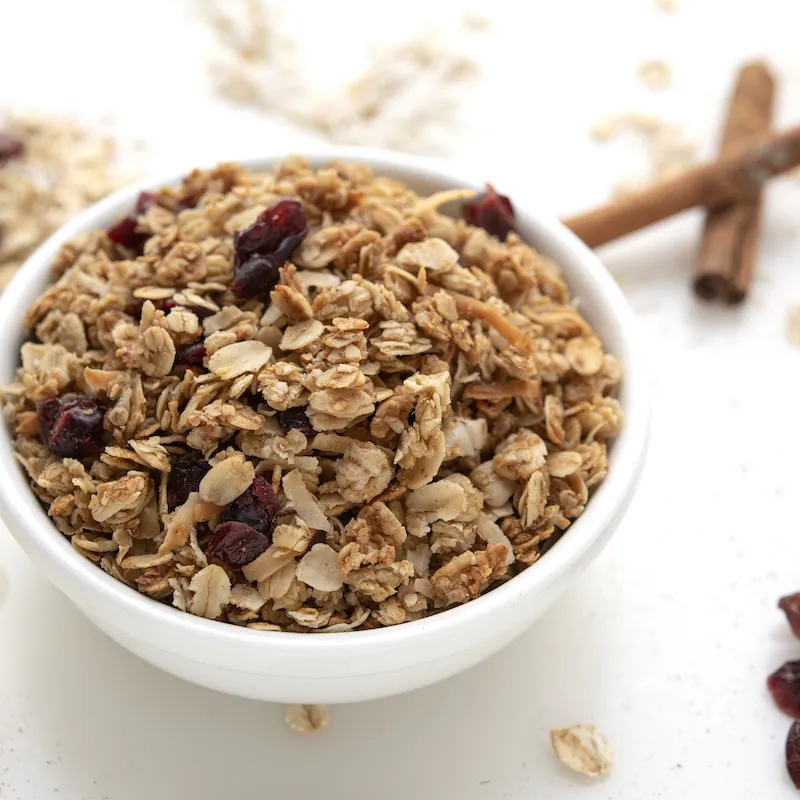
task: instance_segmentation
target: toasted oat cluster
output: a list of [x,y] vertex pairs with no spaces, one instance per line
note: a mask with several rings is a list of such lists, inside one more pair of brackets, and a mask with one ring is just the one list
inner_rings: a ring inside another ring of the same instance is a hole
[[[79,552],[139,592],[192,614],[258,629],[302,632],[368,629],[415,620],[477,597],[535,563],[578,517],[607,470],[607,440],[618,432],[622,417],[617,392],[622,371],[573,304],[556,265],[524,244],[513,230],[513,207],[501,194],[453,190],[425,197],[360,165],[335,163],[316,171],[294,156],[269,173],[255,174],[231,163],[188,176],[180,187],[142,194],[128,216],[63,247],[53,267],[53,281],[28,311],[17,381],[3,390],[5,420],[14,429],[16,453],[53,522]],[[462,202],[462,219],[440,213],[443,205]]]

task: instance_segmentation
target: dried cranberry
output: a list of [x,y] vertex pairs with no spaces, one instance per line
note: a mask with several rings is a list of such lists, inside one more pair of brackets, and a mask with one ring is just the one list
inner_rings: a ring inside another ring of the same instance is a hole
[[172,464],[167,483],[167,503],[170,511],[185,502],[191,493],[198,490],[202,479],[210,469],[210,465],[205,461],[193,455],[186,455],[179,458]]
[[480,227],[501,240],[505,239],[508,233],[515,230],[515,220],[513,207],[509,198],[496,192],[491,184],[487,184],[485,193],[463,203],[462,210],[464,219],[468,224]]
[[[125,313],[135,318],[140,319],[142,310],[145,300],[135,300],[125,306]],[[170,310],[178,305],[174,300],[170,298],[151,300],[156,310],[160,310],[166,313]]]
[[135,207],[135,211],[136,215],[144,215],[151,208],[159,204],[160,198],[158,194],[149,192],[141,192],[138,198]]
[[245,229],[236,232],[234,239],[236,254],[241,258],[253,255],[263,255],[277,251],[288,237],[305,234],[307,221],[302,204],[294,200],[283,200],[268,208],[260,214],[254,223]]
[[767,683],[768,688],[777,706],[786,714],[796,719],[800,718],[800,661],[791,661],[786,663],[769,677]]
[[22,156],[25,151],[25,145],[23,141],[17,137],[6,131],[0,131],[0,166],[9,160]]
[[800,593],[797,593],[783,597],[779,600],[778,607],[785,613],[790,626],[795,635],[800,639]]
[[786,743],[786,764],[789,775],[795,787],[800,789],[800,721],[795,720],[789,730]]
[[279,262],[272,256],[253,256],[239,266],[235,268],[234,280],[231,284],[231,289],[236,296],[241,299],[252,297],[269,292],[279,283],[279,271],[286,258],[281,258]]
[[264,552],[271,543],[270,538],[244,523],[236,521],[221,522],[215,529],[214,535],[210,541],[205,551],[207,556],[217,558],[232,568],[236,569],[247,565]]
[[197,365],[201,365],[205,356],[205,346],[203,342],[198,342],[181,346],[176,349],[175,364]]
[[259,407],[264,401],[262,395],[248,390],[243,393],[239,398],[239,400],[247,405],[252,409],[257,411]]
[[97,397],[86,395],[79,395],[68,399],[50,398],[37,404],[37,418],[42,439],[51,452],[63,458],[71,458],[82,459],[96,456],[103,449],[103,427],[105,411]]
[[265,210],[252,225],[236,233],[234,237],[235,260],[234,277],[230,288],[238,298],[247,298],[268,292],[278,283],[279,270],[307,233],[307,219],[302,204],[293,200],[283,200]]
[[143,234],[137,231],[137,218],[132,216],[126,216],[106,231],[110,240],[115,244],[133,249],[138,249],[143,242]]
[[139,250],[150,235],[137,230],[137,218],[159,203],[159,195],[148,192],[142,192],[138,197],[133,214],[125,217],[107,230],[107,234],[113,243],[135,250]]
[[298,430],[307,436],[315,434],[315,431],[307,416],[305,409],[301,407],[297,407],[282,411],[277,412],[277,418],[280,429],[284,435],[291,430]]
[[201,194],[192,194],[182,197],[175,205],[175,214],[185,210],[195,208],[200,198]]
[[243,523],[261,533],[270,536],[274,529],[279,506],[277,498],[271,484],[260,475],[256,475],[250,487],[227,507],[222,514],[221,519],[226,522],[234,522]]

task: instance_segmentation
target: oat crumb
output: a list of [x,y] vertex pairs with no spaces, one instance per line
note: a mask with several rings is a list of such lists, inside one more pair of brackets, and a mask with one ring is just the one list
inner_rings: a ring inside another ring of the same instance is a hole
[[319,704],[287,704],[285,708],[284,718],[287,725],[295,731],[302,733],[310,733],[319,731],[327,727],[330,721],[331,713],[328,706]]
[[487,31],[491,22],[481,16],[465,14],[447,37],[432,29],[367,55],[369,62],[365,70],[350,83],[320,93],[304,76],[306,72],[298,43],[287,28],[279,4],[248,0],[206,0],[200,4],[201,18],[213,34],[212,52],[206,63],[217,93],[231,101],[263,111],[278,113],[293,123],[320,133],[337,143],[377,146],[422,153],[446,153],[457,127],[455,121],[464,100],[465,83],[478,72],[478,64],[469,54],[469,36]]
[[21,147],[4,160],[0,152],[0,292],[17,269],[41,242],[79,212],[117,188],[121,183],[113,174],[113,163],[116,157],[114,140],[93,133],[72,121],[40,114],[19,112],[0,117],[0,141],[12,141]]
[[671,85],[672,79],[671,69],[666,62],[657,60],[651,60],[642,63],[638,69],[638,76],[647,87],[654,90],[662,90],[667,88]]
[[591,137],[596,141],[602,143],[609,142],[627,134],[632,134],[640,139],[645,146],[648,163],[648,167],[645,173],[622,178],[614,185],[613,196],[622,196],[660,182],[673,178],[693,165],[696,161],[696,143],[689,139],[679,125],[667,122],[655,116],[634,112],[629,112],[609,116],[595,123],[590,130]]
[[794,347],[800,349],[800,306],[794,306],[788,309],[786,328],[786,340]]
[[582,724],[563,729],[550,730],[551,743],[556,754],[561,762],[575,771],[590,777],[598,777],[607,773],[612,766],[614,755],[611,746],[603,735],[592,724]]

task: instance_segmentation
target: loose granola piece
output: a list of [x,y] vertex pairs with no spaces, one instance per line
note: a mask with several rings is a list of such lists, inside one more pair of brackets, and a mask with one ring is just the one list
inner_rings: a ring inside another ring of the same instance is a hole
[[800,306],[793,306],[788,309],[785,329],[786,339],[793,347],[800,349]]
[[258,341],[244,341],[233,343],[217,350],[209,359],[209,369],[222,379],[233,379],[245,373],[255,373],[268,362],[272,354],[271,348]]
[[547,452],[546,444],[539,435],[528,429],[521,428],[499,444],[492,462],[495,471],[500,475],[510,480],[525,481],[546,464]]
[[[37,114],[15,113],[7,115],[2,124],[0,147],[0,291],[4,288],[18,268],[41,242],[84,208],[102,198],[120,185],[119,176],[114,176],[115,144],[112,139],[84,129],[73,121]],[[61,312],[67,313],[72,310],[65,306]]]
[[341,496],[349,502],[362,504],[370,501],[386,489],[394,476],[394,471],[388,457],[382,450],[372,443],[355,441],[348,449],[343,459],[337,464],[336,479]]
[[343,584],[343,577],[336,567],[336,552],[327,544],[322,543],[314,545],[311,549],[300,561],[297,566],[296,578],[316,590],[331,592],[341,589]]
[[485,322],[499,333],[509,344],[524,353],[535,352],[536,348],[535,342],[525,333],[515,326],[495,308],[483,302],[459,294],[455,296],[456,306],[459,313],[465,317],[475,317]]
[[192,579],[189,585],[189,590],[193,593],[189,606],[189,611],[193,614],[211,619],[215,619],[220,616],[222,609],[230,600],[231,584],[230,579],[224,569],[217,565],[209,565],[200,570]]
[[287,498],[293,505],[298,515],[308,526],[314,529],[329,532],[333,529],[331,524],[320,507],[318,502],[305,485],[301,472],[296,469],[288,473],[282,480],[283,488]]
[[116,525],[126,522],[135,517],[140,513],[149,500],[151,490],[149,477],[146,473],[130,472],[128,474],[114,481],[99,484],[89,503],[89,508],[94,519],[98,522]]
[[517,487],[515,482],[499,475],[495,469],[494,461],[487,461],[475,468],[470,474],[470,480],[483,492],[486,505],[492,508],[498,508],[503,506],[508,502],[515,492]]
[[671,70],[666,62],[657,60],[648,60],[639,65],[638,72],[639,77],[645,85],[654,90],[661,90],[669,87],[672,80]]
[[252,483],[254,478],[254,468],[252,463],[244,458],[243,454],[239,453],[215,464],[201,480],[199,490],[202,499],[220,506],[225,506],[232,502],[246,491]]
[[469,550],[456,556],[432,575],[431,580],[435,599],[438,607],[465,602],[469,599],[477,597],[495,580],[506,573],[507,548],[502,544],[489,544],[485,551],[473,552]]
[[[142,193],[126,217],[61,249],[53,280],[25,316],[32,340],[22,344],[17,381],[0,392],[18,458],[57,528],[83,556],[145,595],[184,611],[259,630],[340,632],[406,623],[475,597],[533,565],[578,516],[608,471],[608,440],[621,429],[620,368],[574,306],[556,265],[508,231],[504,240],[439,211],[442,204],[474,193],[448,189],[425,198],[356,164],[337,164],[317,170],[291,157],[269,172],[253,174],[231,163],[190,175],[177,187]],[[67,448],[60,435],[74,410],[85,434]],[[296,247],[281,226],[295,217],[305,236]]]
[[581,724],[568,728],[551,730],[550,735],[553,748],[560,761],[573,770],[589,777],[598,777],[607,773],[612,766],[614,755],[611,746],[603,735],[592,724]]
[[306,705],[285,705],[284,718],[287,725],[294,730],[300,733],[308,733],[322,730],[329,724],[331,715],[330,710],[327,706],[316,704]]

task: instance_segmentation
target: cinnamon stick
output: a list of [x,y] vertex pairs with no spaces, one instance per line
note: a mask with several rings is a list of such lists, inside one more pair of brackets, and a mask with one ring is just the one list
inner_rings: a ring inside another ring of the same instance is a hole
[[[754,268],[761,215],[763,190],[759,190],[752,199],[708,210],[694,273],[694,287],[697,294],[705,299],[720,299],[730,303],[740,303],[745,297]],[[775,82],[773,77],[765,65],[759,61],[743,66],[729,102],[728,114],[721,139],[720,155],[729,155],[741,149],[743,145],[769,132],[773,110]]]
[[772,135],[732,155],[688,170],[674,178],[589,212],[567,219],[563,222],[590,247],[597,247],[695,206],[715,207],[743,201],[755,197],[767,180],[800,165],[800,125]]

